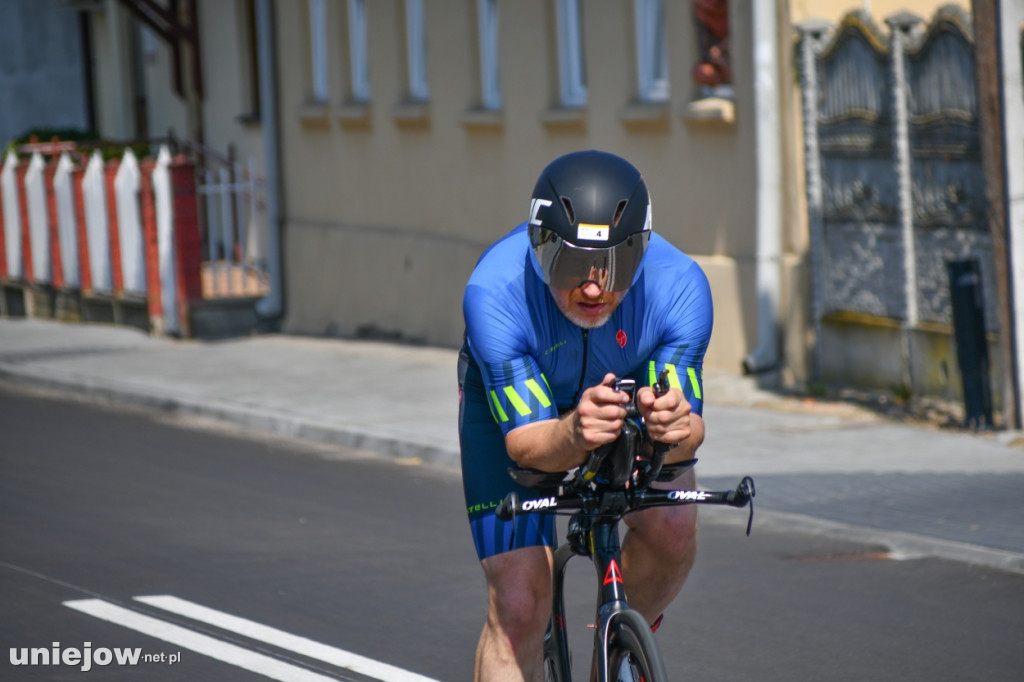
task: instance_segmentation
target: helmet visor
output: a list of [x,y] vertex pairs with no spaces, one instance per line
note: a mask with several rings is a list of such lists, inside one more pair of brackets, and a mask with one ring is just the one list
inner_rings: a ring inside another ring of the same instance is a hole
[[621,292],[629,289],[642,259],[650,236],[650,231],[636,233],[614,246],[606,248],[592,248],[571,245],[549,229],[539,229],[534,236],[534,249],[546,282],[553,289],[572,290],[586,282],[594,281],[606,291]]

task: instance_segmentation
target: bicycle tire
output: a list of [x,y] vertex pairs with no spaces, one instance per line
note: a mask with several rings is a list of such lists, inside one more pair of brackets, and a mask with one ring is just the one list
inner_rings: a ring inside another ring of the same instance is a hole
[[[558,646],[552,633],[550,631],[545,637],[543,666],[545,682],[571,682],[571,675],[566,678],[567,673],[563,673],[563,667],[562,662],[557,650]],[[567,660],[566,665],[571,671],[571,664]],[[568,650],[565,655],[569,655]]]
[[[611,627],[608,646],[609,682],[668,682],[668,677],[650,626],[634,611],[627,611],[617,615]],[[624,660],[633,675],[624,679],[618,675],[623,665]]]
[[554,659],[545,654],[544,661],[544,678],[545,682],[563,682],[557,671],[557,665]]

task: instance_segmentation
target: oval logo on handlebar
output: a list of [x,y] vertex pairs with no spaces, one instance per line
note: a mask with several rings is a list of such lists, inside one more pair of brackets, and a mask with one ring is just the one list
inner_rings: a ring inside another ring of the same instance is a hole
[[522,504],[522,511],[525,512],[557,507],[557,499],[553,496],[551,497],[524,501]]
[[668,492],[668,499],[678,501],[702,501],[710,499],[711,495],[708,493],[703,491],[689,490],[674,490]]

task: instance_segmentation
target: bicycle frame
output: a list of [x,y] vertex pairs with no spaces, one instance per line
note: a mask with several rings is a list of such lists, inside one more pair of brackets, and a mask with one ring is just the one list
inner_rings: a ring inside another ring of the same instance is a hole
[[[597,522],[580,538],[589,548],[598,579],[598,589],[595,640],[595,651],[600,653],[596,661],[599,680],[606,679],[609,674],[607,648],[610,628],[615,617],[629,611],[623,584],[621,569],[621,549],[618,534],[618,520]],[[571,679],[571,665],[564,598],[564,583],[567,564],[572,557],[580,554],[581,547],[574,546],[574,542],[566,541],[556,550],[554,559],[552,620],[545,646],[557,669],[557,679],[567,682]]]

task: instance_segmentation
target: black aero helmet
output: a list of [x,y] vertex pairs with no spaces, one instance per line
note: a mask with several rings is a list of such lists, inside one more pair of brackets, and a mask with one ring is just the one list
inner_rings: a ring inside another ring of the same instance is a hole
[[583,151],[568,154],[554,160],[542,172],[533,191],[528,229],[531,243],[546,282],[552,288],[573,289],[588,281],[594,281],[607,291],[625,291],[630,287],[650,239],[651,219],[649,193],[640,172],[626,160],[613,154],[597,151]]

